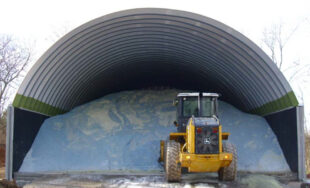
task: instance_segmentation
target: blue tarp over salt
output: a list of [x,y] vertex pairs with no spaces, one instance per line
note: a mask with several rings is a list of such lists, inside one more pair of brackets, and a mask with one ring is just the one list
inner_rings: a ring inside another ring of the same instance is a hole
[[[177,131],[173,124],[176,113],[172,101],[175,97],[178,91],[174,90],[139,90],[137,91],[127,91],[111,94],[99,99],[75,108],[71,111],[65,114],[52,117],[46,120],[42,126],[19,171],[24,172],[92,170],[161,170],[162,168],[157,161],[159,154],[159,141],[166,139],[170,132]],[[219,115],[224,130],[231,133],[229,141],[236,145],[238,153],[238,169],[250,171],[269,172],[290,171],[277,140],[274,134],[267,123],[264,118],[249,114],[244,113],[227,103],[219,101]]]

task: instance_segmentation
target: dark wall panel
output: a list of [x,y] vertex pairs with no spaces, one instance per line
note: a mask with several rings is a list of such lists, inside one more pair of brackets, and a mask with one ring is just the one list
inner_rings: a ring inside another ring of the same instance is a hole
[[296,108],[292,108],[286,110],[271,114],[267,116],[265,116],[265,118],[276,135],[283,152],[288,163],[288,164],[293,172],[298,172],[298,149],[297,128],[297,123]]
[[14,108],[14,125],[13,146],[13,173],[18,171],[27,153],[31,147],[34,140],[41,126],[45,119],[49,117],[49,116],[44,115],[29,111],[17,108]]

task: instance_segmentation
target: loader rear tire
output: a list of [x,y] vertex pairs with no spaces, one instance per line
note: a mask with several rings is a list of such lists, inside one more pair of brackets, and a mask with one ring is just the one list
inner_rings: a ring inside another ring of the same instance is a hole
[[171,140],[167,141],[165,145],[166,145],[165,150],[165,155],[164,160],[165,158],[165,165],[164,163],[165,169],[165,176],[167,181],[170,182],[179,182],[181,178],[181,166],[182,165],[178,164],[180,149],[180,144],[174,141],[169,141]]
[[236,177],[237,171],[237,154],[236,147],[232,144],[227,142],[223,142],[223,152],[230,153],[234,154],[233,155],[233,157],[232,161],[229,166],[221,168],[218,173],[219,180],[224,181],[234,181]]

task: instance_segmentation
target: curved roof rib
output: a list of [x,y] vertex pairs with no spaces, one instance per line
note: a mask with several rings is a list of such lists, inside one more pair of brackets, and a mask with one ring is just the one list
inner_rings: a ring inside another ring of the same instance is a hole
[[36,63],[29,72],[20,87],[13,103],[14,106],[27,109],[49,115],[55,115],[69,110],[76,106],[113,92],[131,89],[137,89],[154,85],[163,85],[181,89],[188,89],[204,91],[210,91],[222,93],[223,99],[245,111],[263,115],[298,105],[296,98],[289,84],[280,71],[265,53],[251,41],[241,34],[228,26],[210,18],[188,12],[166,9],[144,8],[127,10],[110,14],[91,21],[70,32],[53,45]]

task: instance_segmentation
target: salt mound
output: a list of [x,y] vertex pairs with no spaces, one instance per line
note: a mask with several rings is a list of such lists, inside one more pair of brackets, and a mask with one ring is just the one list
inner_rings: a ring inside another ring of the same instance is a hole
[[[159,156],[159,141],[166,139],[170,132],[177,131],[172,122],[176,119],[176,109],[172,105],[172,101],[179,91],[175,90],[139,90],[135,91],[126,91],[107,95],[99,99],[77,107],[65,114],[55,116],[45,120],[39,131],[31,148],[27,154],[19,171],[22,172],[96,170],[162,170],[162,167],[158,164],[157,160]],[[219,101],[219,115],[224,131],[229,131],[231,135],[229,140],[236,145],[238,153],[238,166],[239,170],[243,170],[259,172],[290,171],[277,140],[265,119],[261,117],[244,113],[227,103]]]

